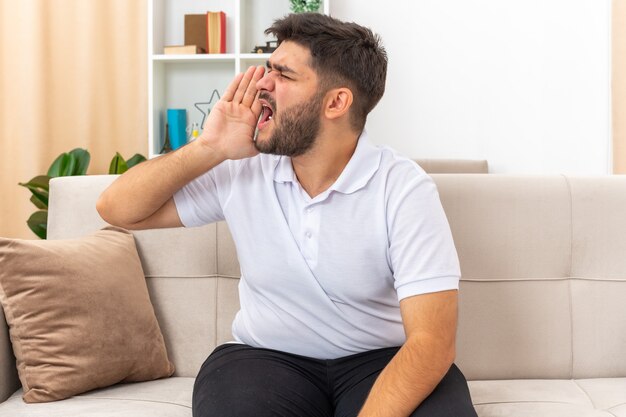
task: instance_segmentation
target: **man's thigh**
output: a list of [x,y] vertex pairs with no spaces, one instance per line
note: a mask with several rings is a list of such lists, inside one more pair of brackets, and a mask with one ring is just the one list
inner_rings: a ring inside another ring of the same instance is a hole
[[[409,417],[477,417],[473,407],[466,379],[456,365],[452,365],[449,371],[431,394],[420,405]],[[367,362],[365,372],[355,371],[352,383],[347,380],[343,382],[344,388],[342,393],[336,400],[336,407],[334,417],[356,417],[367,397],[371,388],[385,365],[383,356],[379,355],[379,359]],[[389,361],[392,358],[394,351],[387,351]],[[375,367],[379,368],[376,372]]]
[[247,345],[227,344],[217,348],[203,364],[195,382],[192,403],[193,417],[239,417],[243,416],[268,417],[329,417],[333,415],[325,379],[325,370],[321,362],[271,350],[253,348]]

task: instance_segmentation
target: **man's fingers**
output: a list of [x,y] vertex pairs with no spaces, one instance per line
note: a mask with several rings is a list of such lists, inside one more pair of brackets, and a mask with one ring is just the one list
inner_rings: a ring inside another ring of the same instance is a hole
[[236,104],[241,103],[252,79],[256,67],[249,67],[244,74],[242,79],[238,86],[232,101]]
[[249,67],[245,73],[241,73],[236,75],[227,88],[222,96],[222,100],[229,102],[240,103],[248,107],[252,107],[257,97],[257,89],[256,84],[264,75],[266,69],[262,66],[258,66],[256,67]]
[[262,109],[262,105],[258,99],[258,93],[257,93],[254,98],[251,107],[251,109],[257,120],[260,117]]
[[256,85],[258,81],[262,78],[265,72],[265,68],[262,66],[257,66],[253,72],[251,81],[248,86],[243,97],[242,104],[248,107],[251,107],[256,98],[257,94],[257,89]]
[[231,82],[227,88],[222,96],[222,100],[227,101],[232,101],[236,91],[241,82],[242,79],[244,75],[243,73],[238,73],[235,77]]

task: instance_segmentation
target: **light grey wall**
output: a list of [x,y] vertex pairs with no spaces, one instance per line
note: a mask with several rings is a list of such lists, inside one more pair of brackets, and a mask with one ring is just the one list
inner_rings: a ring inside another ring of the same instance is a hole
[[357,0],[334,0],[330,3],[332,16],[366,25],[381,35],[389,55],[387,90],[385,96],[369,118],[367,129],[374,142],[392,146],[405,155],[417,158],[460,158],[487,159],[493,172],[524,173],[606,174],[610,171],[610,1],[605,0],[395,0],[368,2]]

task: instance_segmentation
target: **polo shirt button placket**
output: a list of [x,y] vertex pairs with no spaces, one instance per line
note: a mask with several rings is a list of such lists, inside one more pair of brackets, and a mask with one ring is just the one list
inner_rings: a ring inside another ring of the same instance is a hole
[[317,263],[318,244],[319,224],[319,217],[320,213],[318,208],[314,204],[305,204],[301,211],[302,215],[301,224],[301,252],[310,267],[314,267]]

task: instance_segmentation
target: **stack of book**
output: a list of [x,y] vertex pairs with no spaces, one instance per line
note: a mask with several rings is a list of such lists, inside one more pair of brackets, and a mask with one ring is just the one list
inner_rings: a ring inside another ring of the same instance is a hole
[[205,14],[189,14],[185,15],[184,28],[185,26],[184,45],[168,46],[164,47],[164,54],[191,54],[214,53],[226,53],[226,16],[224,12],[209,12]]

